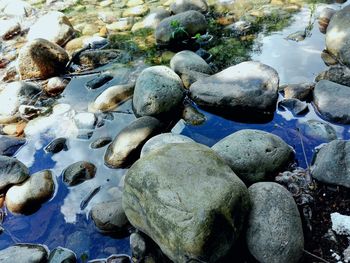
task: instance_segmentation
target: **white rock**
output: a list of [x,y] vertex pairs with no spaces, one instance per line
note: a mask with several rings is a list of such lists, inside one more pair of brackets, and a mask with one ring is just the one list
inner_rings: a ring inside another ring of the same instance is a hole
[[336,232],[339,235],[345,235],[349,236],[350,234],[350,216],[343,215],[339,213],[336,212],[331,214],[332,230]]
[[6,4],[5,4],[3,12],[4,12],[4,14],[12,16],[18,16],[27,17],[32,13],[33,9],[30,4],[26,3],[25,1],[17,0],[12,0],[10,1],[4,1],[8,3]]
[[84,113],[79,113],[75,115],[74,120],[76,124],[79,129],[93,129],[95,125],[96,121],[96,117],[95,114],[86,112],[82,112]]

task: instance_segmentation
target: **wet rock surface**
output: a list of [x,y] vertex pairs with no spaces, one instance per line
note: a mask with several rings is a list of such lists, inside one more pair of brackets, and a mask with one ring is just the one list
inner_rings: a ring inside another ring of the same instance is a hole
[[[145,156],[135,163],[129,170],[126,176],[123,197],[123,207],[130,223],[152,238],[169,258],[175,262],[182,262],[188,258],[198,258],[208,261],[216,261],[225,256],[234,245],[243,226],[246,214],[249,208],[249,200],[246,188],[242,182],[223,161],[210,148],[194,143],[181,143],[167,146]],[[220,228],[215,227],[220,221]],[[164,236],[164,231],[169,234]],[[220,191],[215,190],[220,187]]]
[[43,263],[47,262],[48,253],[46,248],[40,245],[24,244],[20,244],[18,245],[14,245],[2,250],[0,250],[0,261],[6,263],[14,262],[33,263]]
[[0,155],[8,156],[10,157],[14,155],[26,142],[26,140],[21,138],[16,138],[8,136],[0,136]]
[[82,183],[87,180],[91,179],[95,176],[96,172],[96,167],[94,164],[87,162],[83,161],[79,161],[79,162],[74,163],[67,167],[63,173],[63,181],[69,186],[74,186]]
[[58,247],[56,248],[50,252],[49,256],[48,263],[75,263],[78,261],[74,252],[68,249],[60,247]]
[[12,157],[2,156],[0,156],[0,192],[4,192],[9,186],[22,183],[24,181],[29,177],[29,173],[28,169],[23,163]]

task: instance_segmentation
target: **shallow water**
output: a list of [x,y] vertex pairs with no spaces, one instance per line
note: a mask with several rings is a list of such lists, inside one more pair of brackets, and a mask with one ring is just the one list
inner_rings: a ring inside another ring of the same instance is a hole
[[[128,238],[118,239],[103,235],[98,232],[89,216],[91,205],[102,200],[109,200],[121,194],[120,181],[126,170],[121,169],[113,170],[104,166],[103,157],[106,146],[100,149],[90,149],[90,143],[98,138],[107,136],[114,137],[118,132],[135,118],[130,112],[130,100],[113,113],[113,120],[106,120],[103,126],[95,129],[90,139],[76,139],[76,131],[69,130],[69,120],[57,118],[53,123],[61,128],[48,131],[45,127],[39,132],[28,137],[28,142],[15,156],[30,168],[31,173],[45,169],[51,169],[57,178],[57,190],[55,196],[38,211],[32,215],[26,216],[8,214],[3,225],[5,232],[1,235],[0,244],[1,249],[18,242],[25,242],[45,244],[50,249],[60,246],[72,249],[79,257],[83,254],[87,254],[89,259],[104,258],[111,254],[130,253]],[[324,47],[324,35],[319,32],[317,22],[314,22],[311,36],[300,42],[296,42],[285,39],[288,35],[306,27],[309,21],[309,9],[303,8],[298,14],[294,15],[294,22],[282,31],[269,34],[268,36],[261,34],[256,43],[258,51],[251,54],[252,58],[273,67],[278,71],[281,83],[295,83],[308,81],[313,81],[316,75],[326,68],[319,54]],[[279,136],[295,149],[297,163],[302,167],[306,168],[311,161],[314,152],[314,148],[325,142],[320,140],[308,137],[296,130],[303,121],[310,120],[322,120],[309,103],[309,113],[302,117],[295,117],[288,111],[277,110],[272,121],[261,124],[249,124],[232,121],[201,110],[205,114],[207,121],[199,126],[188,125],[182,120],[173,128],[173,132],[186,135],[200,143],[211,146],[224,137],[238,130],[247,128],[264,130]],[[103,70],[107,70],[113,74],[113,80],[96,90],[87,90],[84,85],[95,76],[74,77],[59,100],[60,103],[66,103],[72,106],[72,111],[80,112],[88,110],[88,105],[98,94],[111,85],[126,83],[134,81],[136,76],[145,66],[142,62],[136,61],[127,66],[123,65],[106,66]],[[93,162],[97,167],[96,177],[74,187],[67,187],[62,181],[61,173],[68,165],[81,160]],[[53,139],[60,136],[69,137],[68,150],[53,155],[44,151],[45,146]],[[339,139],[350,139],[350,128],[342,125],[331,124],[336,131]],[[101,190],[93,197],[85,209],[80,210],[80,204],[95,188],[101,186]],[[305,146],[306,160],[303,154],[302,141]],[[337,9],[342,5],[332,5]]]

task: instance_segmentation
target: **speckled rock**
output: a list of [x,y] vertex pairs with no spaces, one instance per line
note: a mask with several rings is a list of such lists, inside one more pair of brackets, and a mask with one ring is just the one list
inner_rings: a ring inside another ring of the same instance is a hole
[[26,180],[29,176],[29,171],[28,169],[23,163],[12,157],[2,156],[1,154],[0,159],[0,192],[4,192],[7,188],[13,185],[19,184]]
[[8,209],[13,213],[29,214],[33,212],[45,202],[49,200],[53,196],[55,189],[55,185],[52,173],[48,170],[44,170],[36,173],[30,176],[30,178],[25,181],[20,185],[13,186],[7,191],[6,196],[6,204]]
[[249,201],[247,189],[243,183],[222,160],[208,147],[194,143],[181,143],[168,145],[141,158],[129,169],[126,175],[123,196],[123,207],[130,223],[153,239],[160,247],[163,252],[175,263],[182,263],[191,258],[200,259],[206,262],[219,262],[222,257],[226,255],[234,245],[242,229],[249,207]]
[[248,190],[252,205],[248,220],[248,224],[246,236],[247,245],[250,252],[258,262],[265,263],[279,263],[283,262],[294,263],[298,263],[303,255],[304,243],[302,224],[297,206],[291,194],[282,186],[276,183],[267,182],[253,184]]
[[107,149],[104,159],[107,166],[114,168],[118,168],[127,166],[134,161],[135,157],[137,158],[141,150],[141,148],[148,139],[157,134],[161,132],[162,124],[155,118],[146,116],[137,119],[130,124],[121,131],[114,139]]
[[25,46],[21,48],[18,58],[18,67],[21,78],[22,79],[40,78],[45,79],[62,73],[69,59],[68,55],[64,49],[57,45],[44,39],[35,39],[35,40],[28,42]]
[[224,138],[211,147],[212,149],[220,155],[232,169],[242,180],[248,184],[271,179],[285,168],[293,158],[294,154],[293,149],[279,137],[270,133],[258,130],[245,129],[234,133]]
[[12,263],[16,262],[27,263],[43,263],[47,262],[48,254],[48,252],[47,248],[41,245],[29,244],[18,244],[6,248],[2,250],[0,250],[0,262],[5,263]]
[[184,89],[180,78],[176,73],[166,66],[153,66],[142,71],[136,82],[133,98],[133,105],[136,116],[163,116],[179,110],[184,96]]

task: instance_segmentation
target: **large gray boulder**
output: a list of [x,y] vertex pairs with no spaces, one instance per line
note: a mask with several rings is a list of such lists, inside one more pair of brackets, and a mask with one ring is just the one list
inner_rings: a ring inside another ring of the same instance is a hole
[[53,196],[55,189],[55,185],[52,173],[48,170],[44,170],[36,173],[30,176],[28,180],[19,185],[12,186],[6,193],[6,204],[8,209],[13,213],[29,214],[33,212],[39,208],[43,203],[47,201]]
[[38,20],[35,24],[31,26],[27,36],[28,42],[38,38],[42,38],[55,43],[58,45],[63,46],[70,40],[74,37],[75,31],[72,25],[67,17],[63,13],[55,11],[51,11],[45,15],[38,19]]
[[334,140],[329,143],[322,146],[316,154],[311,169],[312,176],[316,179],[322,182],[330,184],[344,186],[350,188],[350,171],[348,167],[350,167],[350,141],[340,140]]
[[326,36],[326,45],[327,49],[330,53],[336,57],[343,63],[348,66],[350,66],[350,30],[349,26],[350,22],[350,6],[346,6],[341,10],[335,13],[332,17],[328,25]]
[[38,78],[46,79],[46,78],[58,75],[63,72],[67,63],[69,59],[67,52],[62,48],[58,45],[47,40],[39,38],[29,42],[24,46],[20,50],[18,58],[18,67],[21,79],[25,79]]
[[260,263],[280,263],[284,262],[293,263],[298,263],[303,254],[304,240],[301,220],[297,206],[291,194],[283,187],[276,183],[268,182],[254,184],[248,189],[252,205],[248,220],[248,224],[246,236],[247,245],[250,252]]
[[199,259],[206,262],[220,262],[220,259],[226,255],[234,245],[240,234],[249,208],[249,200],[246,186],[218,156],[208,147],[194,143],[182,143],[168,145],[141,158],[129,169],[126,175],[123,196],[123,207],[130,223],[149,236],[159,245],[161,250],[175,263],[185,262],[190,258]]
[[47,262],[48,254],[47,248],[43,247],[45,246],[30,244],[18,244],[9,247],[0,251],[0,262],[3,263],[12,263],[16,262],[27,263],[45,263]]
[[19,184],[26,180],[29,176],[29,171],[27,167],[21,162],[16,159],[16,158],[4,156],[0,156],[0,193],[4,192],[9,187],[13,185]]
[[350,123],[350,87],[342,85],[326,80],[320,80],[316,85],[314,92],[314,103],[321,114],[325,119],[330,120],[334,122],[347,124]]
[[185,50],[174,55],[170,62],[170,67],[178,74],[183,74],[189,71],[202,72],[200,73],[211,74],[212,70],[205,60],[195,53],[191,51]]
[[186,38],[195,36],[198,33],[204,33],[207,29],[207,22],[204,15],[203,16],[200,12],[191,10],[163,19],[157,27],[155,33],[156,40],[158,44],[168,44],[171,42],[175,42]]
[[198,105],[208,107],[216,110],[220,110],[232,112],[248,112],[252,111],[262,113],[266,112],[270,113],[275,111],[278,94],[278,88],[279,80],[278,73],[272,68],[259,62],[248,61],[228,68],[216,74],[198,81],[191,85],[190,90],[190,96]]
[[155,118],[147,116],[145,116],[135,120],[121,131],[114,139],[107,149],[105,154],[104,159],[106,165],[112,168],[117,168],[126,167],[136,159],[139,155],[142,147],[147,140],[161,132],[162,125],[160,121]]
[[220,155],[237,175],[246,183],[250,184],[261,181],[265,181],[271,179],[285,168],[293,158],[294,152],[292,148],[279,137],[270,133],[258,130],[245,129],[234,133],[224,138],[211,147],[212,149]]
[[174,111],[180,111],[180,106],[184,97],[184,89],[181,80],[177,74],[169,68],[165,66],[155,66],[143,70],[136,82],[133,98],[133,105],[136,116],[163,116]]

